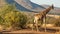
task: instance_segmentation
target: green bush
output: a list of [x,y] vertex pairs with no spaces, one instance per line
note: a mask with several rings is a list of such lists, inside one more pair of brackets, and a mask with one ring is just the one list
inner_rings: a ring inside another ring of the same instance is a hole
[[4,26],[4,28],[12,27],[13,28],[24,28],[25,25],[27,21],[27,15],[25,15],[22,11],[18,11],[14,6],[10,5],[6,5],[1,8],[0,9],[1,9],[0,12],[0,25]]

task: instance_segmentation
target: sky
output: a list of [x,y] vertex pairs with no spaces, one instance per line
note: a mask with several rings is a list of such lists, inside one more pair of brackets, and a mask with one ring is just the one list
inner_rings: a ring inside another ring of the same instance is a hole
[[44,5],[44,4],[48,5],[52,5],[52,4],[56,7],[60,7],[60,0],[30,0],[33,2],[40,5]]

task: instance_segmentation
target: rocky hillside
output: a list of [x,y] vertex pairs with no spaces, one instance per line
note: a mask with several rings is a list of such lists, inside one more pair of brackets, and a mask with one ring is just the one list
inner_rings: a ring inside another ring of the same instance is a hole
[[29,12],[34,11],[37,12],[35,11],[40,11],[44,9],[46,9],[42,6],[34,3],[29,0],[6,0],[6,2],[10,4],[14,4],[15,3],[17,9],[24,11],[31,11]]
[[6,0],[0,0],[0,7],[4,6],[6,2],[4,1]]

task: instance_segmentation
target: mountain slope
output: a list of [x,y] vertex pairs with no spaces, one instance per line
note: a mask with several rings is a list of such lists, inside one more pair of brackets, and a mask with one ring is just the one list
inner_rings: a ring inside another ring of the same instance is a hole
[[4,6],[6,2],[4,1],[6,0],[0,0],[0,7]]
[[10,4],[14,4],[15,3],[16,4],[16,8],[23,11],[31,11],[29,12],[34,11],[37,12],[35,11],[40,11],[44,9],[45,9],[45,8],[39,5],[34,3],[29,0],[6,0],[6,2]]
[[17,3],[28,9],[35,11],[39,11],[43,9],[45,8],[41,6],[34,3],[29,0],[18,0],[20,1],[15,0]]

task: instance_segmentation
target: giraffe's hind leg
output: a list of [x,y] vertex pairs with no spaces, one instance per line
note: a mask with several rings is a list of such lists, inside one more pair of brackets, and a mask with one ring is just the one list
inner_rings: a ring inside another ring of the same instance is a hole
[[34,20],[34,22],[33,26],[35,26],[36,30],[39,31],[38,26],[38,20],[36,20],[38,19]]
[[36,24],[36,30],[39,31],[38,24]]
[[32,30],[33,32],[34,28],[35,24],[34,26],[35,23],[33,21]]
[[34,30],[36,22],[35,18],[32,26],[32,32]]
[[38,25],[38,21],[36,21],[36,30],[39,31]]

